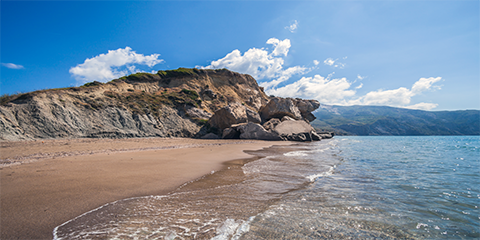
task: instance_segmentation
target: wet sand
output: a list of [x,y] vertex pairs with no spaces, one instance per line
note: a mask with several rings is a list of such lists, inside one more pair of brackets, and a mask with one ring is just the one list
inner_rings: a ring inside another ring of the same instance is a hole
[[252,158],[242,150],[255,150],[274,145],[286,145],[290,142],[247,141],[235,140],[206,140],[171,138],[145,138],[141,139],[84,139],[8,142],[0,142],[0,233],[0,239],[51,239],[53,228],[81,214],[110,202],[136,196],[161,195],[174,190],[182,184],[223,168],[225,162],[237,159]]

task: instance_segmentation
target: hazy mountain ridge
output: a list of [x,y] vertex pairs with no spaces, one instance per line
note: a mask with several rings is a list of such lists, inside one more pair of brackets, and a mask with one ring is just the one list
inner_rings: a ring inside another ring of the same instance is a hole
[[318,118],[311,123],[316,129],[329,131],[333,131],[339,135],[360,135],[364,136],[373,135],[480,135],[480,110],[442,111],[427,111],[398,108],[383,106],[337,106],[323,105],[313,114]]

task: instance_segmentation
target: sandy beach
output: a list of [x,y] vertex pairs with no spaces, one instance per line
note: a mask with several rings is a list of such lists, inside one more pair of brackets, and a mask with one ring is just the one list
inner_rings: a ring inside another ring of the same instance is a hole
[[6,142],[0,142],[0,161],[1,239],[51,239],[53,228],[81,214],[110,202],[131,197],[166,194],[187,182],[223,168],[225,162],[237,159],[252,158],[243,150],[256,150],[274,145],[286,145],[290,142],[282,142],[227,140],[206,140],[171,138],[144,138],[140,139],[82,139]]

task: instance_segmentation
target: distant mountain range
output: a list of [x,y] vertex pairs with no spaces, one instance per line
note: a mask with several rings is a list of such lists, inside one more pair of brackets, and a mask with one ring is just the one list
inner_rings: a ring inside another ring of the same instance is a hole
[[356,135],[360,136],[379,135],[480,135],[480,110],[442,111],[429,111],[415,110],[382,106],[337,106],[323,105],[317,110],[313,114],[318,118],[311,123],[317,130],[332,131],[339,135]]

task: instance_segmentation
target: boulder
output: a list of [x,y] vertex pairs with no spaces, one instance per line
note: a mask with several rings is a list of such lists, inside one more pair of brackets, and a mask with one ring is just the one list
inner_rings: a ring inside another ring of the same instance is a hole
[[312,131],[311,134],[312,140],[315,141],[319,141],[323,138],[314,131]]
[[305,100],[297,98],[297,99],[293,100],[295,101],[295,104],[299,110],[304,120],[311,122],[317,118],[311,113],[320,107],[320,103],[316,100]]
[[286,121],[294,121],[296,120],[288,116],[284,116],[281,120],[281,122]]
[[316,133],[323,139],[329,139],[333,137],[335,135],[334,132],[319,132],[321,133]]
[[311,113],[306,113],[308,114],[302,115],[304,119],[305,120],[309,122],[311,122],[315,120],[317,118]]
[[297,98],[295,100],[295,104],[301,113],[310,113],[314,111],[320,107],[320,103],[316,100],[305,100]]
[[264,129],[260,124],[249,122],[249,123],[232,126],[233,127],[239,132],[240,132],[240,138],[243,139],[249,139],[268,140],[285,140],[275,132],[271,132]]
[[209,133],[201,137],[201,139],[219,139],[219,136],[213,133]]
[[260,115],[264,121],[268,121],[272,118],[278,118],[280,119],[285,116],[288,116],[298,120],[298,119],[302,119],[301,113],[295,103],[291,98],[285,98],[273,97],[265,106],[261,107],[259,111]]
[[222,135],[222,139],[239,139],[240,137],[240,132],[239,132],[234,128],[225,128],[223,131]]
[[250,96],[249,100],[246,103],[251,106],[256,110],[259,110],[261,108],[262,104],[262,99],[259,97]]
[[212,127],[217,128],[222,130],[229,127],[233,125],[233,124],[244,123],[248,121],[248,117],[246,112],[246,108],[242,105],[238,103],[233,103],[216,111],[212,117],[210,118],[208,122]]
[[263,124],[263,126],[267,131],[271,131],[274,130],[275,127],[280,123],[282,122],[280,120],[276,118],[273,118]]
[[283,138],[284,138],[291,141],[311,141],[319,138],[316,136],[312,137],[312,132],[314,132],[313,128],[310,124],[305,121],[301,120],[287,120],[280,123],[275,127],[274,131]]
[[260,115],[256,112],[246,107],[245,108],[248,122],[259,123],[261,123],[261,119]]

